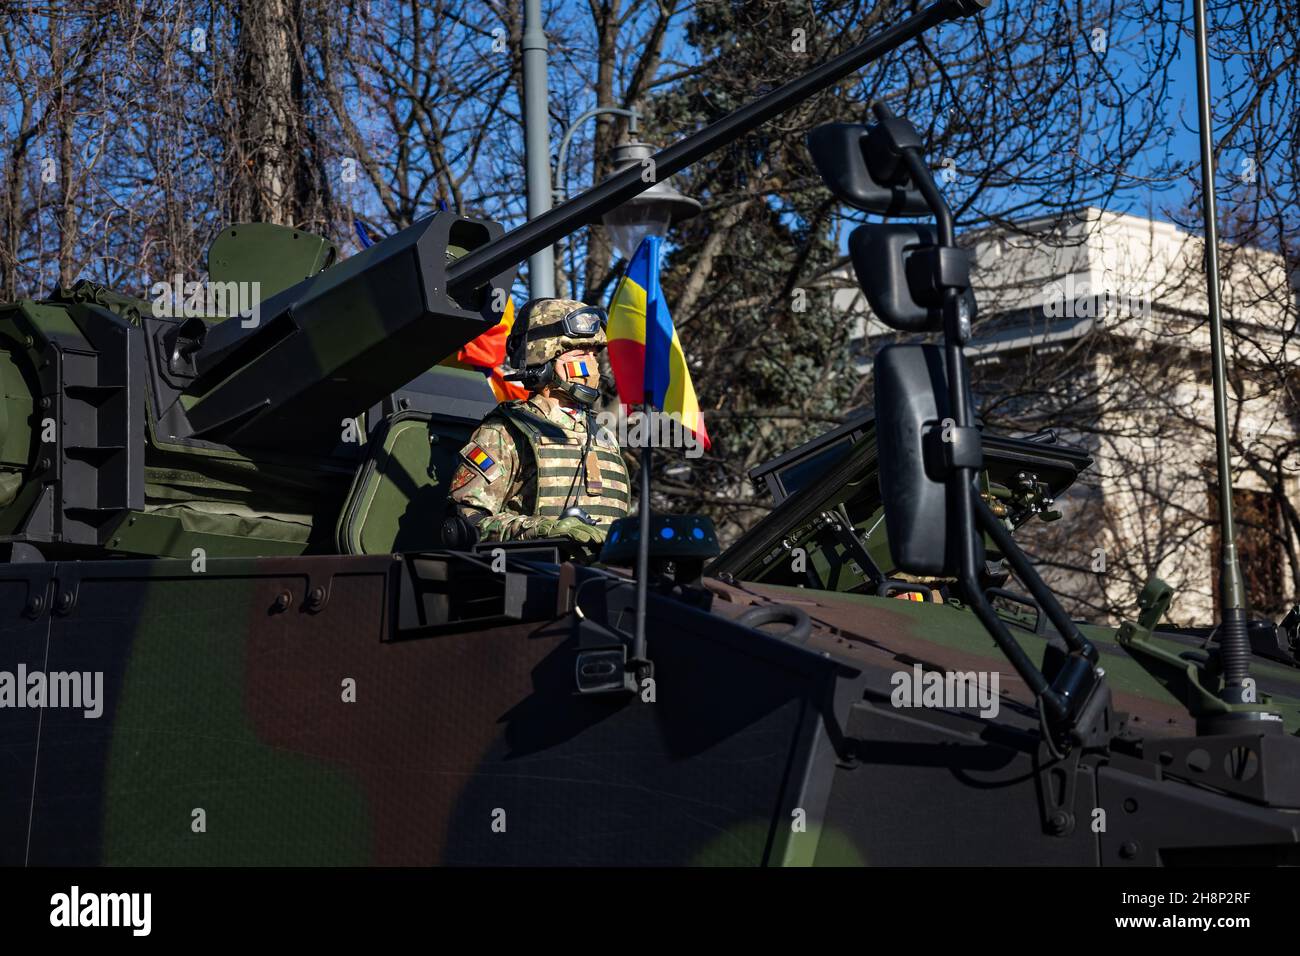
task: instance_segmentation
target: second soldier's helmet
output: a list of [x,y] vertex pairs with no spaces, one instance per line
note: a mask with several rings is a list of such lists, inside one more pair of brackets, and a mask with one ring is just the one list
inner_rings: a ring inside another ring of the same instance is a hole
[[507,344],[507,356],[513,368],[518,369],[543,365],[563,353],[575,349],[597,351],[605,347],[607,318],[606,310],[571,299],[540,298],[527,301],[517,317]]

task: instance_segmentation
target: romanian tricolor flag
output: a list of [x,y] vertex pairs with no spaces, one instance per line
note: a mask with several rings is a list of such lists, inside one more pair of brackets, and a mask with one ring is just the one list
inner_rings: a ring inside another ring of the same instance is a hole
[[507,299],[502,319],[497,325],[489,329],[467,344],[454,355],[439,364],[448,366],[476,370],[488,375],[491,388],[499,401],[514,399],[527,399],[529,391],[515,382],[505,380],[502,367],[505,360],[506,341],[513,326],[514,316],[513,300]]
[[682,348],[659,284],[659,272],[662,237],[648,235],[638,247],[616,289],[610,306],[607,333],[609,359],[622,403],[628,405],[646,403],[664,412],[678,415],[683,426],[695,433],[707,449],[710,443]]

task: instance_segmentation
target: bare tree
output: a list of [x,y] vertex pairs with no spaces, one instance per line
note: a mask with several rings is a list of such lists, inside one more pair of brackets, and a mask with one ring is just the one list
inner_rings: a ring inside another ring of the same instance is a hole
[[[0,293],[37,296],[81,276],[142,295],[153,278],[202,272],[207,244],[227,223],[255,217],[320,232],[350,248],[354,218],[378,234],[401,228],[441,206],[518,225],[525,218],[519,0],[277,0],[254,4],[238,0],[77,1],[11,4],[0,11]],[[815,125],[863,118],[875,98],[916,123],[963,230],[998,229],[1008,242],[1051,246],[1065,269],[1079,235],[1024,224],[1084,208],[1133,209],[1166,191],[1173,199],[1159,214],[1198,234],[1193,157],[1180,155],[1172,68],[1189,42],[1186,9],[1154,0],[1127,5],[1033,1],[941,27],[681,174],[675,183],[704,204],[703,214],[675,229],[664,281],[715,443],[698,462],[661,456],[660,504],[712,513],[726,539],[744,530],[766,506],[745,478],[749,468],[834,424],[870,400],[870,376],[860,375],[861,341],[835,296],[854,284],[846,271],[845,234],[865,217],[837,207],[815,175],[802,140]],[[1262,308],[1287,296],[1298,264],[1297,0],[1265,15],[1243,0],[1211,3],[1225,272],[1253,277],[1227,294],[1238,408],[1231,439],[1244,488],[1276,501],[1267,533],[1287,542],[1289,586],[1299,588],[1297,495],[1295,317],[1261,324]],[[1096,504],[1098,541],[1157,510],[1166,520],[1109,558],[1114,589],[1092,582],[1077,595],[1087,613],[1114,614],[1146,571],[1211,535],[1203,454],[1174,460],[1151,441],[1152,422],[1175,422],[1204,443],[1203,364],[1189,343],[1204,331],[1204,314],[1171,308],[1139,338],[1106,324],[1069,343],[1002,356],[978,372],[989,426],[1024,432],[1054,423],[1109,462],[1080,486],[1076,512]],[[592,106],[637,107],[647,115],[641,136],[663,146],[906,16],[914,2],[850,0],[594,0],[582,6],[553,0],[544,9],[551,54],[552,142]],[[598,224],[559,244],[561,290],[601,302],[620,268]],[[626,121],[607,117],[576,129],[565,175],[572,191],[605,177]],[[1192,249],[1174,270],[1150,262],[1157,303],[1185,302],[1198,280]],[[1085,535],[1034,544],[1042,560],[1094,579]],[[982,302],[981,331],[992,333],[1016,305],[1011,287]],[[1104,481],[1132,481],[1134,508],[1103,508],[1096,497]],[[1252,248],[1280,257],[1281,269],[1252,267]],[[1169,491],[1196,486],[1195,502]]]

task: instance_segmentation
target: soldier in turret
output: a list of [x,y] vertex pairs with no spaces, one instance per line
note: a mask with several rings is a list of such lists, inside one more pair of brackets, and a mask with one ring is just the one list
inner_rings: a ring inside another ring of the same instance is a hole
[[591,407],[599,396],[600,374],[596,353],[605,348],[606,311],[571,299],[532,299],[520,310],[506,350],[517,377],[531,393],[526,400],[502,402],[484,418],[460,453],[460,462],[451,482],[448,518],[443,527],[444,542],[453,548],[477,541],[499,541],[565,537],[593,551],[603,542],[610,522],[629,513],[629,476],[615,437],[596,423]]

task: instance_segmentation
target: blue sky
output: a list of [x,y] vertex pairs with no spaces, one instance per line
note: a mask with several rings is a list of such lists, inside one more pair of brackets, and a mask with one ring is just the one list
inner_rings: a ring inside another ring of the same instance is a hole
[[[1172,135],[1157,137],[1132,170],[1135,176],[1144,177],[1168,156],[1189,172],[1172,183],[1154,184],[1137,180],[1117,193],[1108,206],[1115,211],[1125,211],[1171,221],[1175,212],[1192,201],[1199,176],[1199,150],[1196,127],[1196,93],[1190,3],[1170,3],[1170,9],[1180,9],[1186,31],[1171,30],[1178,49],[1163,114]],[[585,81],[552,42],[551,93],[553,103],[573,117],[593,103],[583,101]],[[589,146],[595,123],[588,122],[578,131],[569,153],[569,195],[574,195],[590,183]],[[1135,81],[1144,68],[1141,59],[1143,37],[1139,35],[1113,38],[1114,50],[1124,58],[1123,78]],[[685,18],[678,18],[669,30],[666,42],[667,55],[688,63],[697,59],[697,52],[685,44]],[[1241,153],[1228,152],[1223,156],[1218,178],[1221,194],[1231,175],[1240,171]],[[512,227],[522,221],[523,197],[519,196],[506,219]],[[557,149],[562,131],[557,123],[552,126],[552,154]],[[1211,81],[1216,90],[1223,88],[1223,75],[1216,70]],[[553,15],[562,17],[583,16],[563,7]],[[847,241],[847,228],[840,233],[842,249]],[[910,56],[915,44],[904,48],[903,58]],[[995,193],[990,197],[995,208],[1000,204],[1000,199]],[[1015,0],[996,0],[998,6],[1006,6]],[[663,72],[671,72],[675,67],[665,65]],[[1215,13],[1211,10],[1211,30]],[[937,166],[938,156],[930,159]]]

